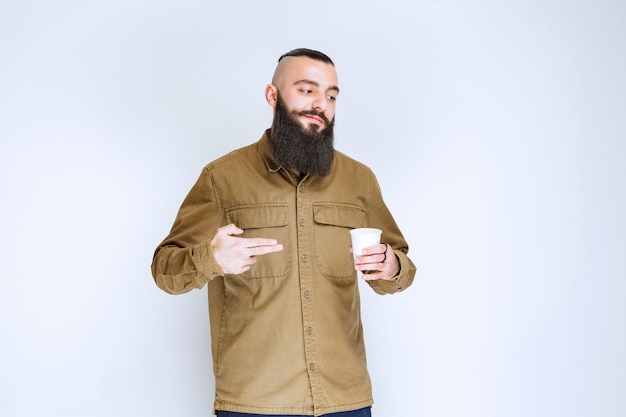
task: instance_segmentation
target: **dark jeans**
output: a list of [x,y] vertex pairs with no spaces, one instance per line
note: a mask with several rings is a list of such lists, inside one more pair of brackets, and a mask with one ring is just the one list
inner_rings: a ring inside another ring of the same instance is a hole
[[[295,415],[270,415],[254,414],[242,413],[226,411],[221,411],[217,410],[217,417],[311,417],[313,416]],[[322,417],[371,417],[371,407],[367,407],[358,410],[333,413],[323,415]]]

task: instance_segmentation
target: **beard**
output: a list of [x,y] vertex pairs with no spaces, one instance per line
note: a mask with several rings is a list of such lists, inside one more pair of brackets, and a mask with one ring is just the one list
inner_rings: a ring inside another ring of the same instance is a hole
[[[272,123],[270,138],[270,147],[277,163],[290,170],[294,170],[302,174],[307,174],[317,176],[325,176],[329,174],[332,167],[334,154],[334,118],[330,122],[323,113],[314,110],[304,111],[289,110],[278,95],[274,119]],[[296,117],[307,114],[316,115],[324,120],[324,128],[313,124],[305,128]]]

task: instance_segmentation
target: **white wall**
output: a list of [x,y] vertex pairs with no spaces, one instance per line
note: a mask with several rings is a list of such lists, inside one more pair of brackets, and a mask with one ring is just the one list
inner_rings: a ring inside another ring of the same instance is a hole
[[419,272],[414,286],[400,295],[381,297],[365,290],[363,303],[370,368],[374,380],[376,416],[465,417],[620,416],[626,415],[626,263],[625,76],[626,5],[620,1],[462,1],[456,0],[271,2],[163,1],[111,0],[106,2],[7,0],[0,3],[0,378],[0,415],[9,417],[208,416],[212,405],[213,387],[205,290],[174,297],[158,291],[148,271],[153,249],[167,233],[180,203],[204,164],[233,148],[256,141],[272,116],[261,95],[280,53],[302,46],[323,50],[336,60],[341,88],[337,124],[337,147],[370,165],[378,174],[386,199],[409,241]]

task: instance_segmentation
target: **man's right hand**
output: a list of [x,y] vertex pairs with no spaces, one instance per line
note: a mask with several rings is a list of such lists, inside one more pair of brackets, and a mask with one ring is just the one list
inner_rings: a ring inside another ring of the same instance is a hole
[[280,251],[283,250],[283,246],[274,239],[256,238],[246,238],[236,237],[232,235],[241,235],[244,231],[233,224],[231,224],[218,228],[216,233],[211,242],[211,247],[215,259],[225,274],[240,274],[246,272],[256,261],[257,256]]

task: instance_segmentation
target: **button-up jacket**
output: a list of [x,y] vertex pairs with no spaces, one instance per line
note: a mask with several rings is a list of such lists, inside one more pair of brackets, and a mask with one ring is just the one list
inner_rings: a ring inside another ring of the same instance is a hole
[[[152,265],[152,274],[158,286],[168,293],[179,294],[207,285],[214,371],[216,380],[215,409],[262,414],[296,414],[317,415],[361,408],[373,404],[370,381],[367,369],[360,310],[359,286],[350,251],[350,229],[363,226],[382,229],[382,240],[392,247],[401,267],[396,278],[367,282],[379,295],[397,292],[410,286],[416,269],[407,255],[408,246],[382,198],[378,183],[368,167],[336,151],[332,169],[328,177],[299,176],[279,166],[272,157],[267,131],[258,142],[230,153],[207,165],[181,206],[170,233],[156,250]],[[224,274],[212,255],[210,242],[218,227],[232,223],[244,230],[243,237],[274,238],[285,247],[282,251],[260,256],[250,270],[240,275]]]

